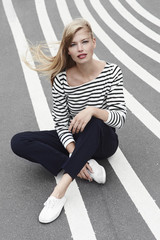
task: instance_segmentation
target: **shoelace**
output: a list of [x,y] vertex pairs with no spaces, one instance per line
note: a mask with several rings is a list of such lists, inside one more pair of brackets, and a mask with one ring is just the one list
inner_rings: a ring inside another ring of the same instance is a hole
[[56,200],[54,199],[49,199],[44,203],[44,207],[45,206],[49,208],[53,208],[55,206],[56,202]]

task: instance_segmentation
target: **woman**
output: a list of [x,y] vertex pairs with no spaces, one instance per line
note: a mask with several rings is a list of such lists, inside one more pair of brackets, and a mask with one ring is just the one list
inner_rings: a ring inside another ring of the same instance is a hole
[[118,146],[118,138],[115,129],[123,126],[126,116],[126,107],[123,92],[123,79],[121,69],[116,65],[93,59],[93,53],[96,46],[96,39],[94,38],[90,24],[85,19],[76,19],[69,24],[65,28],[58,52],[56,56],[51,58],[44,55],[39,48],[38,52],[39,59],[43,63],[34,70],[49,73],[51,77],[53,100],[53,117],[55,124],[55,130],[34,132],[27,132],[16,134],[11,141],[11,146],[14,153],[28,160],[39,163],[49,170],[55,177],[61,170],[65,170],[61,179],[54,189],[51,195],[47,200],[39,216],[39,221],[43,223],[48,223],[54,221],[59,215],[66,201],[65,193],[70,184],[77,176],[81,178],[90,181],[94,180],[98,183],[104,184],[106,180],[105,169],[95,160],[107,158],[114,154]]

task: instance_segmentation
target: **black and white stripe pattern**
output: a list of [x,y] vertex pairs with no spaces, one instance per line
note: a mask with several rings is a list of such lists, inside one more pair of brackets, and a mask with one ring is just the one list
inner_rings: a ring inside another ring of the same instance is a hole
[[58,74],[55,78],[52,91],[53,97],[53,108],[52,113],[55,124],[55,128],[64,147],[66,147],[70,142],[74,141],[73,138],[72,133],[68,131],[69,122],[77,114],[88,106],[93,106],[101,109],[105,109],[108,111],[109,115],[108,119],[105,123],[110,126],[116,128],[121,128],[125,122],[126,114],[126,106],[123,91],[123,77],[121,69],[116,64],[106,63],[105,67],[99,75],[99,76],[87,83],[77,86],[72,87],[68,85],[67,81],[66,72],[64,71]]

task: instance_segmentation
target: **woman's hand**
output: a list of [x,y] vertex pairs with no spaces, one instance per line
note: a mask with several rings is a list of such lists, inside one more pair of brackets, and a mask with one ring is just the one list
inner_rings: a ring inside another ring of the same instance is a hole
[[91,171],[89,172],[93,173],[92,169],[88,163],[87,162],[83,168],[82,168],[80,172],[77,176],[81,178],[82,179],[83,179],[87,180],[91,182],[93,180],[90,175],[88,171]]
[[87,108],[79,112],[72,120],[69,127],[69,132],[70,130],[73,134],[75,133],[82,132],[87,124],[91,119],[93,115],[94,108],[92,107],[87,107]]

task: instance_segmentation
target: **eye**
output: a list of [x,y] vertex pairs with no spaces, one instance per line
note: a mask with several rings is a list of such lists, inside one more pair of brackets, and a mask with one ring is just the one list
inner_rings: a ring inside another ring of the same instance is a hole
[[85,44],[89,42],[88,40],[85,40],[81,43]]
[[71,43],[70,46],[70,47],[74,47],[76,44],[75,43]]

